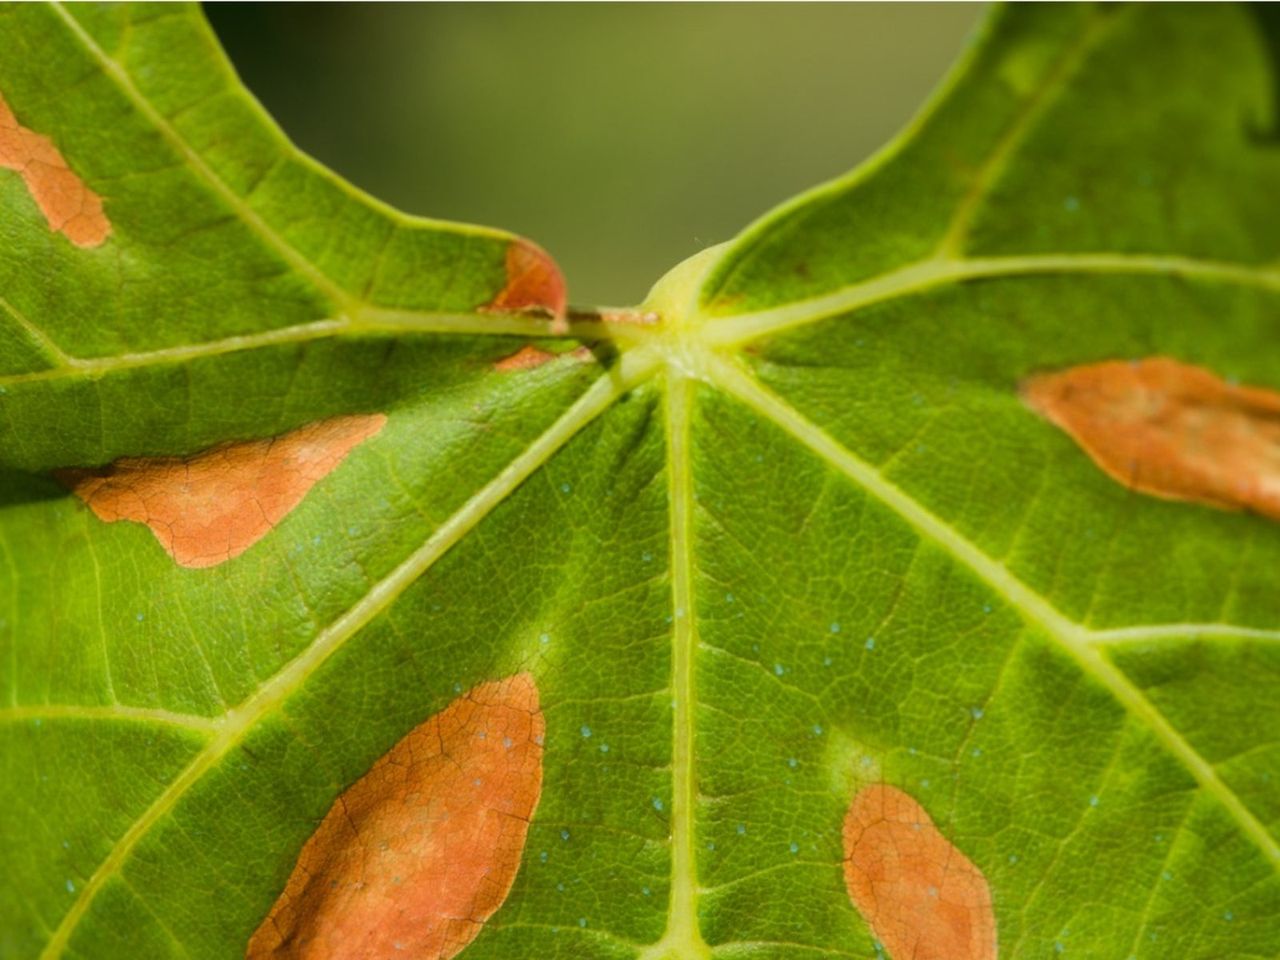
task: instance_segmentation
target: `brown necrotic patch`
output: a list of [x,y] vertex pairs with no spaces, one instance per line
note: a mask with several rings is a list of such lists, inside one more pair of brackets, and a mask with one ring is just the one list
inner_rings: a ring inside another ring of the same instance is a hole
[[584,346],[580,346],[570,351],[559,353],[555,353],[543,350],[530,344],[522,347],[513,353],[494,362],[493,369],[498,372],[508,373],[533,369],[560,358],[568,358],[576,362],[584,363],[593,362],[595,358],[590,349]]
[[298,505],[314,485],[335,469],[355,446],[379,432],[387,420],[383,414],[345,416],[316,422],[272,439],[221,445],[186,458],[122,458],[103,470],[63,470],[56,475],[105,522],[132,521],[147,525],[167,552],[181,566],[195,568],[214,566],[241,554],[269,532]]
[[1103,471],[1125,486],[1162,498],[1192,501],[1228,509],[1249,509],[1274,519],[1280,519],[1280,395],[1274,391],[1231,384],[1206,369],[1162,356],[1134,362],[1112,361],[1078,366],[1032,377],[1023,383],[1021,393],[1027,405],[1069,434]]
[[465,949],[507,897],[521,862],[529,825],[541,793],[544,724],[535,683],[527,673],[478,686],[414,729],[340,796],[303,849],[281,896],[247,945],[247,959],[377,960],[408,957],[424,960],[447,960]]
[[892,960],[996,960],[997,934],[991,895],[984,874],[940,832],[918,801],[896,787],[880,784],[867,787],[856,794],[845,818],[843,832],[845,881],[850,898]]
[[555,332],[567,332],[567,289],[564,278],[558,266],[548,253],[527,240],[518,240],[507,246],[505,258],[506,284],[496,297],[479,308],[486,311],[509,312],[543,311],[552,317]]
[[21,125],[5,100],[0,95],[0,167],[18,172],[52,231],[63,233],[74,245],[94,248],[104,242],[111,232],[111,226],[103,210],[103,202],[68,165],[60,152],[49,138]]

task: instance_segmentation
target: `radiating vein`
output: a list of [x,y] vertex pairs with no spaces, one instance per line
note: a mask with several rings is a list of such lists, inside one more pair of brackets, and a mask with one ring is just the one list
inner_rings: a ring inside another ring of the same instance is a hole
[[47,333],[28,318],[5,298],[0,297],[0,308],[26,333],[28,338],[43,356],[45,360],[57,367],[64,367],[72,360]]
[[780,398],[734,364],[719,357],[707,357],[706,370],[714,383],[758,414],[766,418],[899,515],[921,535],[930,540],[995,590],[1028,621],[1040,625],[1073,658],[1084,672],[1100,682],[1131,715],[1143,722],[1207,793],[1216,799],[1275,868],[1280,871],[1280,843],[1244,804],[1206,759],[1185,739],[1126,676],[1091,643],[1092,632],[1068,619],[1047,601],[966,538]]
[[803,326],[879,303],[951,284],[974,280],[1033,276],[1126,275],[1192,279],[1253,287],[1280,294],[1280,268],[1171,255],[1102,253],[1056,253],[964,259],[934,258],[916,262],[840,289],[832,293],[752,313],[706,320],[699,339],[707,346],[737,346],[761,337]]
[[18,704],[0,709],[0,723],[9,723],[51,720],[116,720],[183,728],[203,732],[212,732],[221,725],[220,719],[153,708],[137,707],[120,704],[88,705],[68,704]]
[[1248,640],[1266,643],[1280,643],[1280,630],[1244,627],[1223,623],[1172,623],[1168,624],[1142,625],[1088,631],[1086,638],[1089,643],[1100,645],[1116,645],[1173,639],[1199,640],[1204,639]]
[[1120,14],[1112,14],[1109,19],[1102,19],[1095,13],[1075,41],[1062,55],[988,154],[975,176],[969,190],[957,206],[947,231],[938,247],[940,254],[955,254],[962,249],[975,216],[1020,146],[1035,128],[1037,122],[1088,56],[1121,18]]
[[563,415],[458,510],[413,553],[317,636],[313,642],[246,700],[225,715],[211,740],[128,828],[82,888],[40,955],[43,960],[60,957],[78,924],[104,885],[120,872],[140,842],[210,770],[235,748],[255,726],[304,684],[311,675],[352,637],[394,602],[412,584],[534,472],[626,390],[652,373],[657,361],[651,353],[636,351],[622,358],[616,369],[601,376]]
[[319,290],[340,306],[354,303],[352,297],[288,242],[233,190],[155,107],[136,85],[127,71],[107,54],[61,3],[53,3],[53,9],[72,34],[118,88],[166,141],[177,151],[196,174],[202,179],[227,203],[231,210],[294,269],[303,275]]
[[[0,376],[0,385],[68,379],[106,374],[132,369],[204,359],[278,345],[304,343],[340,337],[409,334],[449,334],[545,338],[555,336],[550,319],[530,316],[487,314],[436,314],[424,312],[365,310],[355,319],[343,316],[214,340],[101,357],[81,358],[64,355],[63,362],[57,367],[38,371]],[[570,324],[569,335],[582,339],[602,339],[612,336],[612,327],[597,321],[578,321]]]
[[668,367],[665,404],[668,463],[670,546],[673,615],[672,638],[672,696],[673,706],[671,848],[671,886],[666,930],[660,941],[641,954],[642,958],[673,957],[688,960],[709,956],[709,949],[700,932],[697,911],[698,887],[694,836],[697,798],[694,715],[695,691],[693,660],[697,641],[693,586],[693,488],[690,416],[694,383],[673,365]]
[[[205,182],[256,235],[334,304],[338,317],[212,341],[104,357],[79,358],[67,353],[36,325],[1,300],[0,307],[5,307],[55,369],[0,377],[0,385],[67,378],[218,355],[280,343],[303,342],[344,332],[361,333],[379,332],[452,333],[541,337],[565,334],[542,317],[483,313],[443,313],[382,309],[343,289],[267,222],[243,196],[236,192],[148,99],[124,67],[104,51],[89,32],[59,3],[52,6],[60,20],[107,76],[201,180]],[[628,339],[632,331],[623,325],[578,318],[568,333],[593,339]],[[497,235],[495,231],[463,225],[449,225],[459,232]]]

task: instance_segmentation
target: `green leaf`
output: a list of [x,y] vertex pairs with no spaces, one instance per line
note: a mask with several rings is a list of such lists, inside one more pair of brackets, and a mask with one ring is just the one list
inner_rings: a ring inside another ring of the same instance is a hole
[[[1280,916],[1280,526],[1265,514],[1150,496],[1112,478],[1018,395],[1028,375],[1111,360],[1168,357],[1255,388],[1280,392],[1274,337],[1280,306],[1280,163],[1269,36],[1243,7],[1023,5],[999,11],[930,108],[879,157],[676,268],[634,314],[575,313],[564,328],[509,292],[510,234],[403,217],[364,198],[291,148],[236,82],[196,9],[146,6],[0,7],[0,94],[22,127],[48,139],[102,205],[111,234],[79,246],[37,204],[27,169],[0,172],[0,678],[9,700],[0,709],[0,956],[237,958],[283,889],[303,845],[339,795],[410,731],[482,683],[529,672],[546,718],[541,794],[512,891],[465,951],[466,958],[904,958],[849,897],[841,826],[858,790],[884,783],[913,798],[990,886],[1001,958],[1275,957]],[[102,519],[65,485],[122,457],[188,457],[215,444],[275,437],[317,420],[356,413],[388,417],[238,555],[200,568],[174,562],[160,530]]]

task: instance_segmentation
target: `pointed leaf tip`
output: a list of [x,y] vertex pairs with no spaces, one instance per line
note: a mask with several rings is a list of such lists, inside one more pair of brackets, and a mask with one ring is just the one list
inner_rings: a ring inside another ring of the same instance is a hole
[[997,960],[996,926],[990,889],[982,872],[940,832],[918,801],[895,787],[881,784],[866,787],[854,796],[844,822],[844,872],[848,895],[892,960]]
[[434,960],[449,960],[468,946],[509,894],[522,858],[529,825],[541,793],[544,720],[534,679],[526,673],[479,685],[412,730],[339,797],[302,850],[283,892],[248,944],[246,959],[291,958],[310,960],[370,960],[403,956]]
[[554,260],[546,251],[529,241],[520,239],[507,246],[505,264],[507,281],[504,287],[493,300],[481,307],[483,311],[502,312],[518,312],[542,309],[553,317],[553,330],[558,333],[567,332],[567,288],[562,272]]

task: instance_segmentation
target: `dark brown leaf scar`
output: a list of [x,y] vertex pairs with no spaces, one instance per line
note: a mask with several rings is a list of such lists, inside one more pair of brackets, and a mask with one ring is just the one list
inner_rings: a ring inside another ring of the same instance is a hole
[[17,171],[52,231],[62,233],[77,247],[95,247],[103,243],[111,233],[111,225],[105,214],[101,197],[89,188],[69,166],[50,138],[21,125],[1,94],[0,97],[0,168]]
[[1022,383],[1021,395],[1029,407],[1066,432],[1105,473],[1127,487],[1165,499],[1190,501],[1227,509],[1248,509],[1273,519],[1280,519],[1280,392],[1233,384],[1208,370],[1163,356],[1134,361],[1106,361],[1033,376]]
[[567,332],[567,288],[562,272],[554,260],[546,251],[529,241],[521,239],[510,243],[505,252],[506,285],[492,300],[480,307],[482,311],[501,312],[515,312],[541,310],[553,317],[553,331],[560,333]]
[[213,567],[241,554],[268,533],[301,502],[313,486],[339,466],[353,448],[382,430],[387,418],[382,413],[324,419],[271,439],[223,444],[186,458],[123,458],[100,470],[64,469],[55,475],[104,522],[131,521],[147,525],[165,550],[184,568]]
[[851,802],[843,826],[844,874],[849,897],[891,960],[997,960],[997,932],[991,893],[983,873],[939,831],[926,811],[915,799],[896,787],[880,784],[860,789]]
[[540,798],[545,724],[534,679],[526,673],[476,686],[410,732],[339,797],[304,847],[281,895],[247,945],[246,958],[305,960],[449,960],[470,944],[507,897],[522,860],[529,824]]

